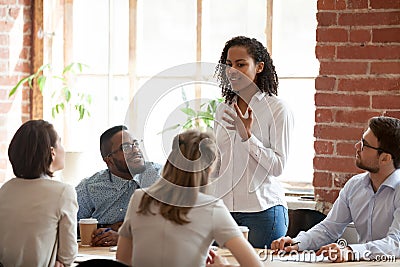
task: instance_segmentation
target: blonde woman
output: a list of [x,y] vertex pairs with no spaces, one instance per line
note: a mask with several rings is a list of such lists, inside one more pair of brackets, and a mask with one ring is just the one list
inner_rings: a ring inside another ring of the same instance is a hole
[[244,237],[222,201],[204,193],[208,182],[208,177],[216,157],[216,147],[212,134],[192,130],[179,134],[174,138],[172,150],[162,172],[162,179],[147,189],[136,190],[131,199],[124,222],[119,231],[120,237],[118,243],[117,260],[132,266],[205,266],[208,255],[212,255],[207,266],[225,266],[214,253],[209,254],[210,245],[214,240],[230,250],[241,266],[261,266],[257,256],[254,250]]

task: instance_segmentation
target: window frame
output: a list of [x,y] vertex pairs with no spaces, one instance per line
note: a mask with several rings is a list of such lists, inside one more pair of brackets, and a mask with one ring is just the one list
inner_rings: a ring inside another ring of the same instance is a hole
[[[136,67],[137,65],[137,46],[136,42],[137,36],[138,0],[129,0],[129,54],[128,73],[122,75],[129,78],[129,101],[131,101],[138,89],[139,80],[148,78],[145,76],[138,76]],[[63,10],[64,35],[63,62],[70,62],[73,57],[71,49],[73,41],[73,32],[72,23],[68,23],[73,20],[73,8],[74,0],[65,0],[63,6],[56,7]],[[273,41],[272,37],[273,25],[273,0],[266,0],[266,27],[265,32],[266,38],[265,42],[268,50],[273,58]],[[203,0],[196,0],[197,13],[196,42],[196,60],[201,62],[202,56],[202,30]],[[46,52],[49,49],[43,41],[43,39],[33,38],[34,41],[32,51],[32,65],[34,70],[43,64]],[[39,29],[43,29],[44,9],[49,7],[42,6],[50,3],[47,1],[33,1],[33,33],[38,32]],[[43,98],[39,88],[34,88],[32,92],[31,101],[31,115],[33,119],[38,118],[43,118]],[[281,76],[278,78],[282,80],[289,79],[315,79],[315,77],[291,76]],[[110,64],[109,62],[108,74],[92,74],[89,76],[105,77],[107,76],[110,83]],[[201,91],[198,87],[195,91],[196,98],[201,98]],[[111,51],[112,42],[110,41],[108,49]],[[64,129],[64,135],[68,135],[68,130]],[[309,184],[313,183],[311,176]],[[110,92],[110,85],[109,83],[108,88],[108,92]],[[111,40],[112,33],[109,32]],[[108,108],[111,106],[108,101]],[[297,181],[292,184],[299,184]],[[110,17],[112,15],[110,10]],[[109,3],[113,1],[109,0]]]

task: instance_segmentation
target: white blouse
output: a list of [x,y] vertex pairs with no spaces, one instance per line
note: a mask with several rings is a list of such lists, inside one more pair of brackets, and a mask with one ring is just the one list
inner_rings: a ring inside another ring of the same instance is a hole
[[[214,174],[212,187],[213,196],[222,197],[225,204],[231,212],[255,212],[262,211],[277,205],[287,206],[284,196],[284,192],[279,182],[276,178],[281,175],[286,164],[289,152],[290,137],[294,126],[293,114],[285,102],[276,97],[258,91],[252,98],[249,104],[253,111],[253,119],[252,134],[250,138],[243,142],[239,134],[234,130],[226,129],[227,123],[222,120],[225,108],[235,111],[233,107],[223,103],[218,106],[216,114],[214,130],[220,154],[219,169]],[[244,117],[248,116],[247,111]]]

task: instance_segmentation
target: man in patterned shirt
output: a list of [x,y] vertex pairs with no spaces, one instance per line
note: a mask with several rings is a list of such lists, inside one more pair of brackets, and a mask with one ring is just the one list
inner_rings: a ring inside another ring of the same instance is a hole
[[100,151],[104,161],[107,165],[107,169],[100,171],[88,178],[83,179],[76,187],[79,207],[78,216],[78,221],[83,218],[95,218],[99,221],[98,229],[93,233],[92,246],[109,246],[116,245],[118,240],[118,230],[124,219],[130,199],[135,189],[147,187],[154,183],[159,177],[161,170],[161,165],[154,163],[145,161],[139,146],[139,141],[134,139],[128,131],[126,126],[115,126],[105,131],[100,138]]

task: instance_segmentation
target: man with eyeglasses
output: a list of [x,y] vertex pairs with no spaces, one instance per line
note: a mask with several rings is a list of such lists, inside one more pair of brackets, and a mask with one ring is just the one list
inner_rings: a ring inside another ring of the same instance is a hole
[[[372,260],[400,258],[400,120],[395,118],[383,117],[374,117],[369,120],[369,127],[364,133],[362,139],[355,144],[356,153],[355,158],[356,166],[366,172],[352,177],[345,185],[326,218],[321,222],[306,232],[301,232],[294,238],[282,237],[272,242],[271,248],[277,250],[294,251],[317,250],[316,255],[324,255],[334,262],[339,262],[355,260]],[[343,233],[347,225],[353,221],[359,237],[359,244],[348,244],[344,239],[334,243]]]
[[88,178],[83,179],[76,187],[79,208],[78,215],[78,220],[86,218],[95,218],[99,221],[98,229],[93,233],[92,246],[110,246],[117,245],[118,237],[117,231],[123,222],[130,199],[134,191],[138,188],[143,188],[152,185],[159,177],[161,170],[161,165],[151,162],[146,162],[140,148],[140,142],[132,137],[128,131],[126,126],[115,126],[105,131],[100,138],[100,150],[102,157],[108,168],[98,172]]

